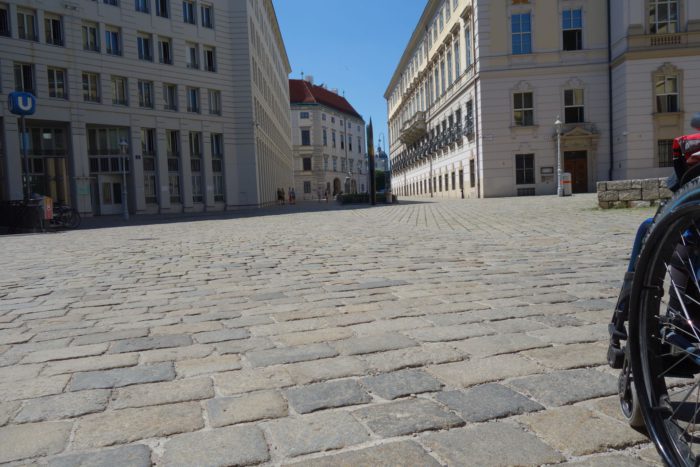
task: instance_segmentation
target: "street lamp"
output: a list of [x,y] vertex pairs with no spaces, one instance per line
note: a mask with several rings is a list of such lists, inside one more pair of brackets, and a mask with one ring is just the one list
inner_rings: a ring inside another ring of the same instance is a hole
[[559,115],[554,123],[556,129],[557,137],[557,196],[564,196],[563,190],[562,179],[561,156],[561,137],[562,123]]
[[128,147],[128,143],[126,139],[122,138],[119,143],[120,148],[122,156],[121,160],[122,172],[122,198],[123,216],[124,220],[129,220],[129,216],[127,198],[127,189],[126,164]]

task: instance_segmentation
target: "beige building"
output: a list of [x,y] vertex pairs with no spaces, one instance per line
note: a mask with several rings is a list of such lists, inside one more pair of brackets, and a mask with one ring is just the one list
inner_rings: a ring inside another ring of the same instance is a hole
[[[276,202],[276,187],[290,185],[293,179],[287,79],[290,67],[271,0],[181,0],[109,0],[91,1],[61,0],[0,1],[0,82],[3,95],[15,90],[30,91],[37,97],[37,113],[28,119],[31,190],[76,207],[84,214],[108,215],[121,212],[125,201],[132,213],[184,212],[262,206]],[[1,199],[21,199],[24,193],[17,118],[4,107],[0,112],[1,169],[0,194]],[[127,171],[127,198],[123,199],[122,172]]]
[[[669,138],[688,130],[688,116],[700,108],[700,95],[693,83],[698,77],[698,21],[700,17],[700,2],[680,0],[614,0],[609,16],[607,0],[429,0],[385,93],[388,107],[393,189],[404,195],[451,197],[484,197],[547,194],[556,193],[557,154],[556,119],[561,121],[562,170],[572,173],[574,192],[594,191],[596,181],[614,178],[668,175]],[[608,42],[608,16],[614,33]]]
[[365,123],[362,117],[344,97],[335,89],[328,90],[325,86],[314,85],[312,77],[308,76],[303,80],[289,80],[294,162],[295,192],[298,199],[308,200],[345,193],[366,192],[368,187],[368,170],[366,165],[365,134]]

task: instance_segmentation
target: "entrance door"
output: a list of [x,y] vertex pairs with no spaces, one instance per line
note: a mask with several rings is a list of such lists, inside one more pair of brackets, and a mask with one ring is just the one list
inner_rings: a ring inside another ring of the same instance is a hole
[[587,151],[568,151],[564,153],[564,171],[570,173],[572,177],[572,193],[584,193],[588,192],[588,174]]
[[98,185],[100,204],[100,215],[111,215],[123,213],[122,200],[122,177],[118,175],[99,175]]
[[341,189],[341,184],[339,178],[335,178],[333,182],[333,196],[334,196],[340,193]]

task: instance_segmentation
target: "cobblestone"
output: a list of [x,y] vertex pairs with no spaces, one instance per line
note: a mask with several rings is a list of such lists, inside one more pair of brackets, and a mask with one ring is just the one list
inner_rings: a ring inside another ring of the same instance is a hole
[[268,447],[261,431],[255,427],[226,427],[205,432],[189,433],[176,436],[166,442],[162,459],[164,465],[188,467],[194,465],[228,465],[245,466],[264,462],[269,459]]
[[69,389],[73,391],[88,389],[121,387],[136,384],[171,380],[175,378],[175,373],[172,363],[159,363],[161,364],[139,366],[101,371],[78,373],[73,376]]
[[412,441],[404,441],[366,448],[320,458],[306,460],[298,463],[287,464],[291,466],[302,467],[351,467],[362,466],[383,467],[406,466],[439,467],[441,464],[431,457],[427,453],[421,446]]
[[527,377],[511,381],[507,383],[516,390],[529,394],[534,400],[549,406],[558,406],[593,398],[615,394],[617,390],[617,378],[609,374],[591,369],[574,369]]
[[386,399],[395,399],[403,396],[428,392],[437,391],[441,389],[442,385],[439,381],[420,370],[402,370],[396,372],[383,374],[362,379],[362,384],[368,388],[372,393]]
[[209,401],[207,404],[207,409],[212,427],[218,427],[246,422],[284,417],[288,414],[288,410],[287,403],[277,391],[259,391],[236,397],[217,398]]
[[32,423],[17,425],[11,425],[0,429],[0,462],[7,462],[40,456],[55,454],[63,450],[68,441],[72,426],[72,422],[44,422],[42,423]]
[[340,381],[317,383],[287,390],[285,394],[291,406],[299,413],[309,413],[321,409],[347,406],[365,403],[371,401],[371,397],[360,386],[355,380],[343,380]]
[[142,444],[135,444],[111,449],[107,449],[95,452],[71,454],[53,458],[48,460],[48,467],[70,467],[79,466],[102,467],[112,467],[118,465],[121,467],[147,467],[151,466],[151,452],[149,448]]
[[464,421],[446,410],[436,403],[422,399],[408,399],[360,409],[353,412],[354,416],[365,423],[374,432],[383,437],[391,437],[411,434],[429,430],[447,429],[464,425]]
[[148,406],[206,399],[214,397],[213,385],[210,378],[198,378],[194,379],[178,380],[166,382],[143,384],[116,389],[111,398],[111,407],[115,409],[134,407],[144,407]]
[[101,411],[105,409],[109,399],[110,391],[106,390],[89,390],[62,394],[33,399],[27,401],[15,418],[16,422],[21,423],[70,418]]
[[544,409],[541,405],[499,384],[491,383],[473,387],[465,391],[448,391],[439,393],[435,397],[438,401],[444,404],[450,409],[457,412],[463,419],[469,422],[481,422],[498,418]]

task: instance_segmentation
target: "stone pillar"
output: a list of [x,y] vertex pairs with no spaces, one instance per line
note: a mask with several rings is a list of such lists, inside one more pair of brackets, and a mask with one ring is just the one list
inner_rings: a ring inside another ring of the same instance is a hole
[[91,182],[89,164],[89,158],[87,140],[87,132],[85,123],[78,121],[72,121],[70,124],[70,143],[71,153],[68,160],[68,171],[76,182],[70,186],[74,207],[82,214],[93,214],[93,203],[92,196],[99,197],[99,193],[92,193],[91,188]]
[[129,187],[130,199],[130,206],[136,214],[146,212],[146,205],[144,187],[143,157],[142,152],[141,132],[139,127],[130,126],[130,150],[131,158]]
[[156,155],[157,177],[157,193],[160,212],[166,212],[170,210],[171,206],[169,188],[169,182],[167,144],[166,129],[157,128],[156,131]]
[[23,163],[19,140],[19,119],[12,116],[3,119],[3,135],[5,159],[5,169],[8,199],[13,200],[22,200],[24,197],[24,192],[22,176],[23,172]]
[[210,132],[202,132],[202,152],[203,150],[202,159],[202,170],[204,186],[204,196],[205,210],[209,210],[215,206],[214,193],[214,187],[212,167],[212,157],[211,134]]
[[193,209],[193,197],[192,190],[191,167],[190,158],[189,135],[189,129],[180,130],[181,164],[180,168],[181,178],[181,201],[184,212],[191,212]]

